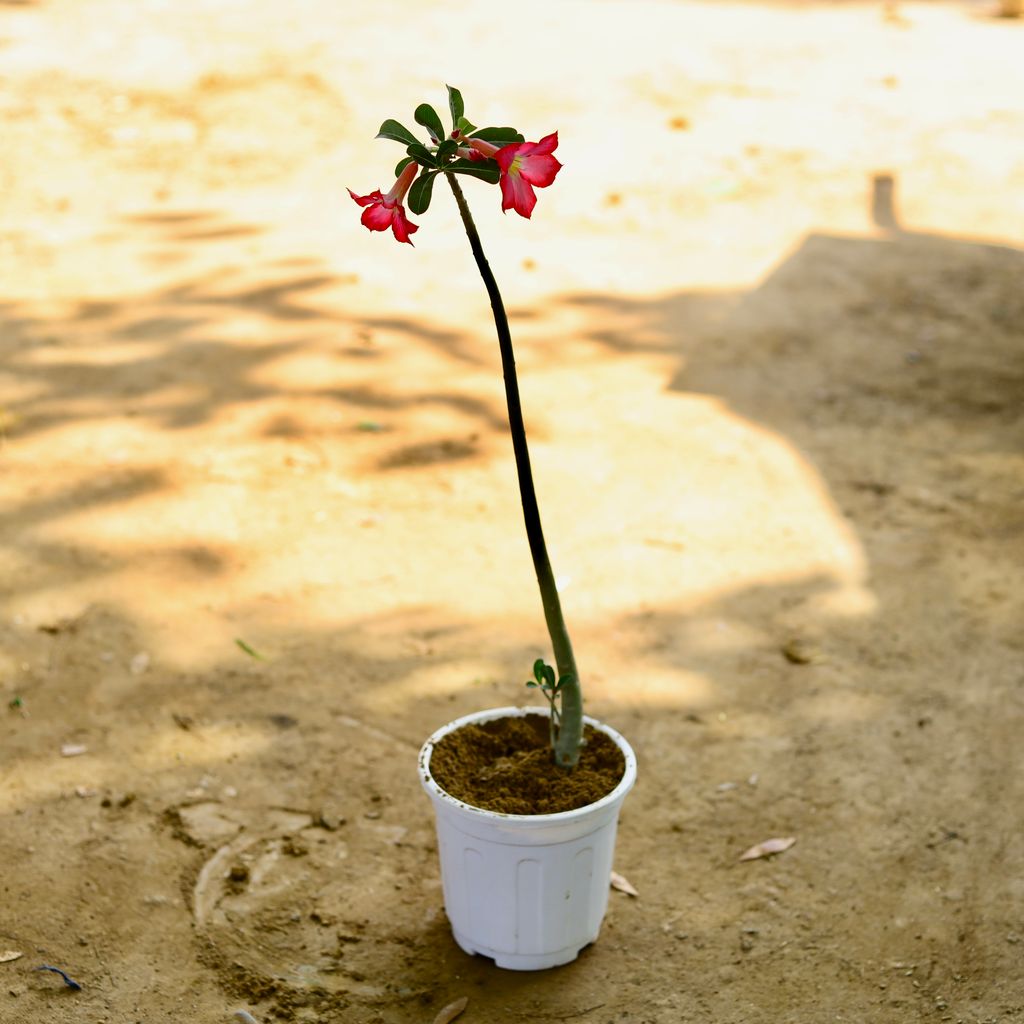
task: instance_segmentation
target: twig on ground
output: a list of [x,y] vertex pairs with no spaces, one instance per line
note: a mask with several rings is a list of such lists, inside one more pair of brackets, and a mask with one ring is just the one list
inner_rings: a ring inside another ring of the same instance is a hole
[[65,972],[59,968],[47,965],[42,965],[34,969],[38,971],[45,971],[55,973],[61,976],[66,986],[74,990],[78,991],[82,990],[82,986],[71,978]]

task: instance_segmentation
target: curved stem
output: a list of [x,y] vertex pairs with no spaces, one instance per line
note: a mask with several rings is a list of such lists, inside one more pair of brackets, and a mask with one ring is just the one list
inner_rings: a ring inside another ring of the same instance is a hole
[[559,692],[561,703],[561,721],[554,747],[555,760],[560,766],[573,767],[577,763],[582,742],[583,724],[582,695],[573,653],[544,539],[532,474],[519,392],[512,341],[504,306],[497,284],[483,251],[480,239],[461,188],[454,174],[445,172],[457,203],[476,263],[489,296],[500,348],[510,428],[527,535],[542,600],[545,618],[554,653],[558,678],[566,680]]

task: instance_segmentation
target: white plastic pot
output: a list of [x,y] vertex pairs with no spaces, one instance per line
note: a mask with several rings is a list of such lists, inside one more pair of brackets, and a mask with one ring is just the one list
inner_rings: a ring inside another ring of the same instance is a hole
[[419,765],[421,782],[434,804],[445,906],[456,942],[465,952],[492,957],[498,966],[515,970],[538,970],[568,963],[597,938],[607,906],[619,809],[636,779],[636,760],[632,748],[614,729],[588,717],[584,722],[613,739],[625,757],[625,772],[614,790],[594,803],[575,810],[545,815],[512,815],[483,810],[456,799],[440,788],[429,771],[433,747],[441,738],[465,725],[547,712],[536,708],[501,708],[472,714],[451,722],[433,734],[420,750]]

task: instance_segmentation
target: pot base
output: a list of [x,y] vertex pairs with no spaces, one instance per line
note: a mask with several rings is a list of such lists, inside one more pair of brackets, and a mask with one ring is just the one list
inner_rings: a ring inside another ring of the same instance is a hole
[[579,946],[574,945],[561,950],[543,954],[517,954],[479,947],[453,929],[453,937],[460,948],[468,954],[485,956],[493,960],[496,966],[507,970],[529,971],[542,970],[567,964],[575,960],[583,950],[596,941],[597,936]]

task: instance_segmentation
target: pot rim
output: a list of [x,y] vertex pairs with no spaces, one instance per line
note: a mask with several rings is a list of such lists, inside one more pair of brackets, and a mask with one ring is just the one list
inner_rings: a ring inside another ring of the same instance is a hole
[[597,801],[571,810],[546,814],[523,815],[492,811],[467,803],[451,795],[438,784],[430,772],[429,764],[434,745],[445,736],[466,725],[508,717],[524,717],[531,714],[549,716],[549,712],[542,708],[509,706],[470,713],[448,723],[434,732],[421,747],[418,760],[421,784],[433,800],[476,816],[483,820],[554,824],[569,821],[592,814],[609,805],[621,802],[636,781],[636,756],[630,744],[612,727],[589,716],[584,716],[585,723],[605,734],[616,743],[623,755],[625,763],[622,777],[616,787]]

